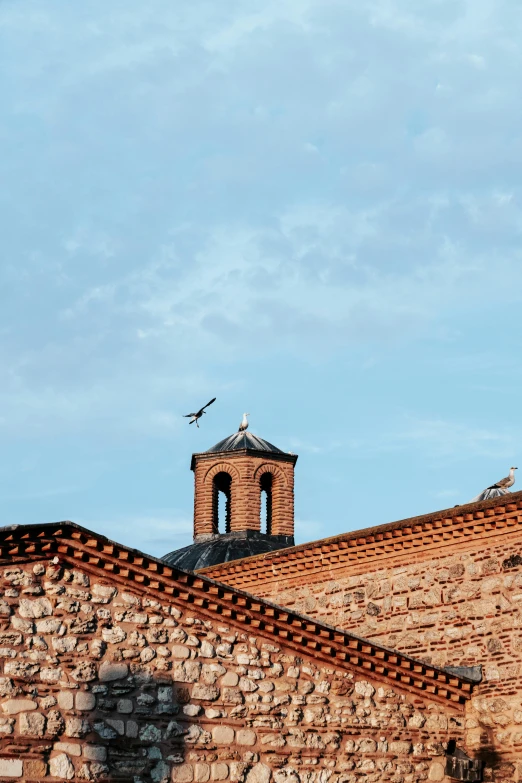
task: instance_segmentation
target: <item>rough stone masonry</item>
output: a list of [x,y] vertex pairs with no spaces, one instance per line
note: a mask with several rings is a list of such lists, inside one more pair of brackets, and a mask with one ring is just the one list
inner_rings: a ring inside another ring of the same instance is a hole
[[[472,687],[431,667],[418,667],[400,656],[382,665],[388,653],[375,647],[368,653],[354,636],[339,641],[326,626],[314,625],[313,634],[301,621],[301,635],[280,630],[286,618],[263,601],[254,604],[238,592],[205,580],[190,579],[162,567],[160,563],[90,534],[89,531],[20,528],[15,535],[5,533],[1,551],[0,646],[0,780],[111,781],[201,783],[226,780],[250,783],[370,783],[380,781],[407,783],[444,779],[445,752],[450,740],[464,742],[465,711]],[[199,597],[204,587],[209,597],[206,601]]]
[[522,781],[522,493],[514,493],[509,496],[462,507],[290,548],[265,556],[218,565],[202,572],[213,578],[260,595],[279,604],[438,666],[482,666],[483,678],[467,711],[466,747],[471,756],[484,760],[486,780]]

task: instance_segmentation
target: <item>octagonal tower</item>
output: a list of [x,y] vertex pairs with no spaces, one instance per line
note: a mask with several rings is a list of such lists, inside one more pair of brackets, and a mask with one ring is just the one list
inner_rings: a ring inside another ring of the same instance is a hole
[[283,451],[262,438],[247,431],[234,433],[204,452],[193,454],[191,464],[195,479],[194,516],[194,544],[164,556],[166,562],[191,570],[294,545],[294,472],[297,456]]

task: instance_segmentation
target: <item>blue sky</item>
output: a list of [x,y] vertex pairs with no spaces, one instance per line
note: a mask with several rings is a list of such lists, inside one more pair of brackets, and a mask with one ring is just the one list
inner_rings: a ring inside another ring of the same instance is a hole
[[[522,236],[522,5],[516,0],[268,0],[174,3],[170,0],[85,0],[80,3],[0,0],[0,230],[3,244],[0,277],[0,523],[9,524],[71,519],[157,556],[191,541],[193,487],[189,458],[237,429],[243,411],[251,411],[251,431],[300,456],[295,473],[298,542],[464,503],[520,460]],[[199,431],[180,416],[217,396]]]

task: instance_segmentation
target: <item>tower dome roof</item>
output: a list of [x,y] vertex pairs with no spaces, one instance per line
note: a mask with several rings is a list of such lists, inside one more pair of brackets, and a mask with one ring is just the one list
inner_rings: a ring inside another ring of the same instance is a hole
[[283,454],[287,453],[272,444],[248,431],[243,431],[234,433],[219,442],[204,452],[207,453],[215,453],[246,450]]

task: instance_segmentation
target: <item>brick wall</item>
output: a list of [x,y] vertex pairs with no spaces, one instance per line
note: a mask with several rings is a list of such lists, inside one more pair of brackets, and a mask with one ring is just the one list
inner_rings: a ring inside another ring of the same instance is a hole
[[261,456],[231,453],[224,455],[195,455],[194,479],[195,483],[194,528],[195,537],[205,535],[211,535],[213,531],[213,479],[220,472],[228,473],[232,477],[231,490],[231,531],[260,530],[261,491],[260,482],[263,473],[268,471],[273,474],[272,493],[272,535],[294,535],[294,461],[286,461],[265,455]]
[[127,589],[88,569],[36,559],[31,562],[2,567],[0,574],[0,780],[141,781],[191,783],[226,780],[250,783],[369,783],[380,781],[403,783],[444,779],[443,755],[447,740],[463,738],[463,706],[394,688],[370,672],[367,678],[345,666],[337,669],[324,665],[311,654],[300,654],[257,629],[246,630],[240,623],[211,617],[209,612],[158,596],[131,583]]

